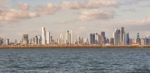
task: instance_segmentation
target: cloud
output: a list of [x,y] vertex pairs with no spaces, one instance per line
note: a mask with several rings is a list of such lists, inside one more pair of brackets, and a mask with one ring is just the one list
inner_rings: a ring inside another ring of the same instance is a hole
[[149,0],[122,0],[120,4],[123,5],[136,5],[148,3],[150,2]]
[[4,4],[7,0],[0,0],[0,5]]
[[52,14],[56,12],[60,9],[59,6],[55,5],[51,3],[46,4],[48,5],[42,6],[38,6],[36,10],[35,10],[38,14],[38,15],[42,16],[43,15],[48,15]]
[[129,25],[150,25],[150,18],[145,18],[143,19],[132,20],[128,20],[126,23]]
[[20,9],[14,9],[4,8],[0,8],[0,22],[13,22],[11,21],[15,22],[13,21],[19,21],[24,19],[28,19],[36,17],[38,17],[46,15],[50,15],[58,11],[56,10],[59,10],[59,7],[58,6],[51,3],[49,3],[46,5],[41,6],[37,6],[36,8],[31,11],[30,9],[30,5],[29,5],[25,3],[21,4],[20,3],[18,8]]
[[0,13],[2,9],[3,11],[6,7],[8,0],[0,0]]
[[110,12],[98,10],[87,10],[89,11],[85,11],[81,12],[81,14],[79,18],[80,18],[80,20],[84,21],[96,19],[102,19],[103,20],[113,18],[113,14]]
[[106,7],[111,6],[117,6],[118,5],[118,1],[116,0],[89,0],[88,4],[86,5],[89,7],[101,7],[108,6]]
[[61,2],[63,3],[59,6],[63,9],[79,9],[84,8],[84,5],[83,4],[78,2],[74,2],[64,1],[65,2]]
[[20,3],[19,8],[23,11],[28,11],[30,7],[29,8],[29,4],[25,3],[21,4]]
[[23,4],[23,6],[22,4],[19,10],[15,9],[0,9],[0,22],[11,22],[14,21],[12,22],[17,21],[23,19],[25,19],[32,18],[37,16],[37,13],[30,11],[27,9],[29,8],[27,4]]
[[[135,33],[139,32],[143,33],[150,32],[150,18],[145,18],[141,19],[132,19],[125,21],[120,22],[119,24],[125,24],[123,26],[127,27],[128,30],[133,32],[137,32]],[[148,33],[146,34],[144,35],[146,35],[150,34]]]
[[116,7],[118,5],[118,1],[116,0],[88,0],[88,1],[83,3],[79,2],[75,2],[67,1],[62,2],[61,7],[64,9],[90,9],[102,7]]
[[[106,11],[102,11],[102,7],[104,9],[110,9],[106,7],[113,7],[117,5],[117,0],[89,0],[85,2],[73,1],[75,2],[71,1],[64,1],[60,4],[56,4],[58,5],[52,3],[48,3],[47,5],[36,6],[35,9],[30,7],[30,5],[26,3],[19,4],[19,9],[7,8],[0,8],[0,22],[6,22],[17,21],[25,19],[29,19],[31,18],[38,17],[42,16],[49,15],[56,13],[58,11],[70,9],[75,9],[80,11],[82,8],[82,10],[87,9],[86,11],[82,11],[80,17],[81,20],[99,19],[107,19],[112,18],[112,13],[110,13]],[[0,2],[4,2],[6,0],[0,0]],[[93,9],[100,9],[98,10],[94,10],[93,12]]]

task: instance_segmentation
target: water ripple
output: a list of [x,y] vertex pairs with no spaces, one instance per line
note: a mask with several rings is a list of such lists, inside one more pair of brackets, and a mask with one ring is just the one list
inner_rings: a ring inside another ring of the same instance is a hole
[[28,49],[1,49],[0,52],[0,73],[150,73],[150,49],[32,49],[34,50]]

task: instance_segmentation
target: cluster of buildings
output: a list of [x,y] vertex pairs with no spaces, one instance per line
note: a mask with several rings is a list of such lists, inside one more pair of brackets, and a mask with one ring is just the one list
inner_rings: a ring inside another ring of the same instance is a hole
[[48,30],[47,31],[45,27],[42,27],[42,33],[41,35],[37,35],[31,38],[29,38],[29,34],[23,34],[21,41],[18,42],[17,40],[14,42],[10,42],[9,39],[1,38],[0,36],[0,45],[93,45],[110,46],[124,46],[137,45],[150,46],[150,37],[141,38],[139,33],[137,33],[136,39],[130,38],[130,36],[129,32],[126,32],[124,27],[119,28],[121,29],[116,29],[114,32],[112,37],[110,38],[106,37],[106,33],[104,31],[100,33],[91,33],[89,34],[89,38],[78,37],[75,41],[72,38],[72,32],[68,30],[67,31],[64,37],[63,33],[62,35],[61,33],[58,39],[54,40],[52,35]]
[[126,46],[135,45],[139,46],[137,45],[149,46],[150,44],[150,37],[141,38],[139,33],[137,33],[136,39],[130,38],[130,36],[129,32],[125,32],[125,28],[123,27],[120,28],[122,29],[116,29],[114,33],[113,32],[113,37],[109,38],[108,39],[105,35],[105,32],[97,33],[91,33],[90,36],[90,44],[97,44],[102,45],[106,46],[104,45],[108,46],[106,45],[115,46]]
[[94,33],[90,34],[90,43],[93,44],[108,45],[122,46],[127,45],[132,45],[133,44],[132,40],[129,35],[129,33],[126,33],[124,27],[121,27],[121,29],[116,29],[114,33],[113,32],[113,37],[109,38],[108,39],[105,35],[105,32],[101,32],[100,34],[98,33]]
[[10,42],[8,38],[4,38],[0,37],[0,45],[10,45]]

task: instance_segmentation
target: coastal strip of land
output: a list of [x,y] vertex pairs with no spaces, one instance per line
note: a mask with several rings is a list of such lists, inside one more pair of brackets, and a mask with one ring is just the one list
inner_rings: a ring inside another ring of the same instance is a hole
[[40,49],[45,48],[49,48],[53,49],[58,48],[150,48],[150,46],[143,46],[137,45],[139,46],[135,45],[137,46],[134,45],[130,46],[109,46],[95,45],[2,45],[4,46],[0,46],[0,49],[32,49],[36,48]]

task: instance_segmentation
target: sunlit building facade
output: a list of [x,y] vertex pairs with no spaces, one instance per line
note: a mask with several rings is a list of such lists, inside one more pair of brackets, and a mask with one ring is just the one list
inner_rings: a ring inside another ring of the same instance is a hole
[[42,45],[45,45],[46,43],[46,31],[45,27],[42,27]]

